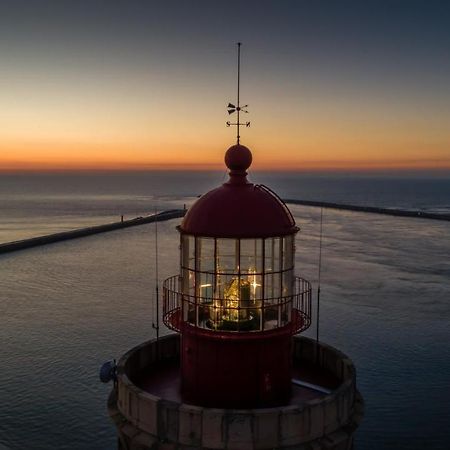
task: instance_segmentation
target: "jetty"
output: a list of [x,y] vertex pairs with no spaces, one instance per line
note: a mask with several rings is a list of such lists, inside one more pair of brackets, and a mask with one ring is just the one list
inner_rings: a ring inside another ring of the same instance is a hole
[[62,232],[11,242],[0,244],[0,254],[48,244],[92,235],[116,230],[140,225],[183,217],[187,211],[182,209],[173,209],[142,217],[137,217],[132,219],[94,226]]
[[339,210],[346,210],[358,212],[372,213],[386,215],[404,217],[450,221],[450,214],[430,213],[430,212],[407,210],[395,208],[386,208],[355,205],[326,202],[291,199],[285,199],[284,202],[290,204],[302,205],[305,206],[320,207]]
[[[61,232],[27,239],[0,244],[0,254],[21,250],[29,248],[92,235],[121,229],[150,223],[169,220],[183,217],[186,213],[186,209],[173,209],[154,214],[106,224]],[[374,207],[327,202],[291,199],[283,199],[285,203],[290,204],[314,207],[320,207],[339,210],[345,210],[358,212],[371,213],[393,216],[450,221],[450,214],[429,213],[429,212]]]

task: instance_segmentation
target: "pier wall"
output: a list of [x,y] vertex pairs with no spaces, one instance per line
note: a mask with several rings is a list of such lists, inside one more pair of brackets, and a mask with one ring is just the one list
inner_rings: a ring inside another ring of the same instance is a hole
[[[11,242],[0,244],[0,254],[21,250],[37,246],[49,244],[66,240],[79,238],[96,234],[154,222],[155,220],[162,221],[183,217],[187,210],[169,210],[153,215],[116,222],[62,232]],[[442,214],[396,209],[391,209],[374,207],[323,202],[291,199],[286,199],[285,202],[289,204],[317,207],[368,213],[372,213],[393,216],[450,221],[450,214]]]
[[283,202],[291,204],[306,206],[320,207],[332,209],[353,211],[357,212],[372,213],[392,216],[439,220],[450,221],[450,214],[431,213],[422,211],[415,211],[399,209],[394,209],[368,206],[352,205],[328,202],[312,201],[305,200],[287,199]]
[[21,250],[37,246],[45,245],[66,240],[74,239],[92,235],[145,224],[157,221],[163,221],[183,217],[187,211],[184,210],[169,210],[157,214],[106,224],[78,229],[27,239],[0,244],[0,254]]

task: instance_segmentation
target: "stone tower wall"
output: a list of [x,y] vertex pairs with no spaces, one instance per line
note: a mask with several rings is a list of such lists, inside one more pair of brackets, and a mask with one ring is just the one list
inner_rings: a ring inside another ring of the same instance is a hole
[[[211,449],[224,450],[275,449],[298,450],[316,448],[343,450],[351,449],[353,444],[353,434],[363,415],[363,401],[356,388],[356,372],[351,360],[334,348],[322,343],[318,346],[318,360],[320,367],[329,370],[341,381],[340,386],[329,395],[297,405],[263,409],[235,410],[206,408],[169,401],[152,395],[140,389],[131,382],[138,374],[163,360],[179,358],[179,335],[169,335],[158,341],[148,341],[131,350],[120,360],[118,368],[118,390],[112,392],[109,401],[109,412],[118,428],[119,450],[175,449]],[[304,337],[295,336],[293,340],[293,360],[315,361],[317,348],[315,341]]]

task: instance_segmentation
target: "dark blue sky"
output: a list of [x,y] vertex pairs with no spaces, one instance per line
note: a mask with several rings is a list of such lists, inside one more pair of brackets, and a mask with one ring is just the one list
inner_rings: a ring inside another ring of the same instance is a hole
[[[183,129],[183,120],[191,121],[194,114],[208,129],[222,121],[223,104],[235,97],[235,41],[243,41],[243,100],[251,104],[252,120],[266,130],[271,126],[279,127],[268,136],[290,133],[297,122],[317,133],[323,118],[323,128],[333,129],[328,140],[317,147],[318,159],[324,157],[333,139],[340,139],[339,130],[364,127],[369,123],[375,124],[374,135],[384,132],[386,116],[398,121],[403,134],[407,128],[422,129],[422,144],[434,136],[439,136],[429,148],[435,158],[444,159],[448,152],[449,137],[445,130],[450,114],[450,2],[429,0],[353,1],[195,1],[1,0],[0,5],[0,53],[2,57],[3,85],[0,89],[6,99],[6,107],[15,102],[18,111],[11,122],[12,129],[16,120],[27,121],[35,117],[39,102],[43,105],[41,113],[59,111],[63,125],[70,119],[65,111],[73,105],[72,114],[83,109],[77,102],[83,97],[100,116],[106,106],[119,112],[110,120],[116,124],[124,122],[131,113],[148,121],[171,120]],[[418,159],[419,150],[408,156],[403,149],[399,158]],[[386,137],[395,134],[395,124],[391,123],[385,131]],[[190,131],[181,131],[180,141],[191,139]],[[168,136],[164,134],[147,142],[166,142]],[[292,135],[286,146],[293,152]],[[30,113],[19,119],[24,108]],[[315,151],[308,139],[309,151]],[[219,140],[226,136],[219,130]],[[375,155],[373,147],[367,155]],[[206,137],[215,135],[206,130]],[[346,144],[341,142],[337,151]]]

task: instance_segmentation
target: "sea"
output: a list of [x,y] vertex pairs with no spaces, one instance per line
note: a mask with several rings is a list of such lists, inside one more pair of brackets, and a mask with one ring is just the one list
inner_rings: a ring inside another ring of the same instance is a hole
[[[178,234],[175,228],[180,219],[158,223],[159,280],[155,279],[155,234],[154,223],[0,255],[0,448],[18,449],[107,450],[117,449],[116,431],[107,415],[106,402],[111,386],[99,382],[98,370],[104,361],[117,357],[144,340],[154,337],[156,283],[178,272]],[[356,364],[358,387],[365,400],[365,417],[356,434],[356,449],[449,449],[450,433],[450,221],[380,215],[323,208],[323,224],[320,311],[320,339],[344,351]],[[120,220],[191,205],[201,194],[227,180],[225,172],[156,172],[74,173],[13,173],[0,175],[0,243]],[[400,174],[253,172],[250,180],[268,185],[283,198],[311,200],[450,214],[450,177],[427,174]],[[310,280],[317,293],[321,208],[289,205],[301,230],[296,239],[296,274]],[[305,335],[315,336],[315,321]]]

